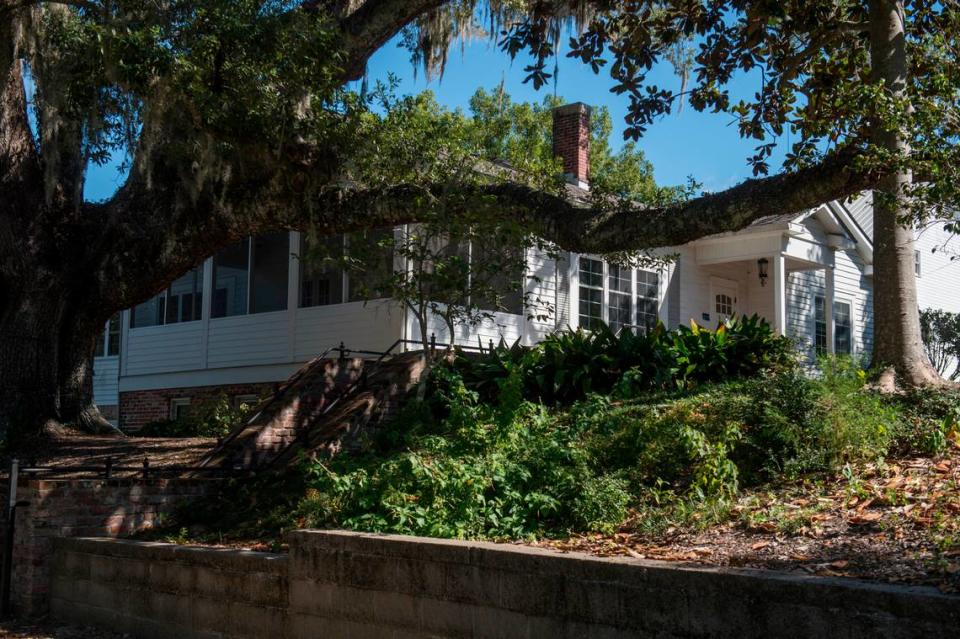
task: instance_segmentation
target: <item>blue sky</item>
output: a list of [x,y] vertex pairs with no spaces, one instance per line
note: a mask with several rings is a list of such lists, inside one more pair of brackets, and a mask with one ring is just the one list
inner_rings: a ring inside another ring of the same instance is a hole
[[[462,55],[458,45],[451,52],[444,76],[428,81],[423,72],[414,69],[407,51],[397,46],[397,40],[388,43],[369,61],[368,78],[371,83],[392,73],[400,81],[399,92],[403,94],[417,93],[427,89],[435,93],[440,103],[452,108],[465,106],[477,87],[494,88],[503,80],[507,91],[515,101],[539,101],[553,92],[569,101],[582,101],[592,105],[606,105],[610,110],[614,127],[611,141],[615,149],[621,145],[627,99],[609,92],[612,82],[602,69],[598,76],[578,61],[561,56],[556,83],[535,92],[531,84],[523,84],[525,60],[512,60],[491,41],[483,39],[468,42]],[[686,105],[682,111],[665,117],[649,128],[639,144],[653,165],[657,182],[666,185],[683,183],[692,175],[709,191],[724,190],[751,175],[746,160],[755,145],[751,140],[741,140],[730,116],[698,113]],[[102,167],[90,167],[85,193],[88,199],[97,200],[111,196],[124,179],[113,163]],[[668,65],[654,70],[649,78],[658,85],[677,88],[680,82]],[[752,78],[741,78],[731,87],[734,95],[752,94],[756,89]],[[771,169],[776,170],[777,162],[771,162]]]

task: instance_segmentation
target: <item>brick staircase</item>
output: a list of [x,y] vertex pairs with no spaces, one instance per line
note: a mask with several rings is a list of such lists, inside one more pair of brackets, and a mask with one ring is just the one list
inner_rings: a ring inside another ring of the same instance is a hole
[[330,358],[316,359],[306,364],[279,387],[275,394],[259,405],[253,417],[233,431],[200,465],[205,466],[221,466],[254,470],[291,463],[297,459],[299,452],[323,450],[334,452],[351,445],[360,433],[372,433],[396,414],[409,390],[417,383],[424,368],[421,353],[402,353],[380,361],[373,361],[360,358]]

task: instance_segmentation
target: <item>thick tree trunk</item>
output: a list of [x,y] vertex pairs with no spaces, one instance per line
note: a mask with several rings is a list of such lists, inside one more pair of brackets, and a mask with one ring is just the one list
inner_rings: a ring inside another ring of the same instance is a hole
[[[873,365],[882,371],[881,385],[892,389],[898,383],[913,386],[943,382],[930,364],[923,347],[920,328],[915,269],[914,230],[900,222],[905,216],[905,197],[913,178],[909,169],[901,169],[882,178],[874,196],[874,340]],[[872,0],[870,7],[872,69],[875,80],[883,81],[888,95],[902,103],[907,100],[908,70],[903,2],[895,0]],[[905,158],[910,152],[910,147],[901,130],[886,126],[878,116],[873,123],[873,141],[895,158]]]
[[60,300],[25,299],[18,306],[18,312],[6,314],[0,322],[0,438],[15,446],[51,427],[61,424],[75,426],[94,433],[117,432],[100,414],[92,399],[92,357],[96,340],[102,337],[103,323],[80,322],[65,317]]

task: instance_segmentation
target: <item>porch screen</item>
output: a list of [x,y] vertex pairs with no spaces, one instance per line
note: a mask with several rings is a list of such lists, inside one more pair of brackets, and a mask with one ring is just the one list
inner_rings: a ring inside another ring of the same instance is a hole
[[134,307],[130,319],[131,328],[136,328],[182,322],[201,320],[203,267],[201,265],[189,271],[172,282],[166,290],[148,301]]
[[247,314],[249,267],[249,250],[250,240],[247,238],[220,251],[214,258],[213,264],[214,272],[214,288],[212,302],[212,318]]
[[300,307],[309,307],[343,303],[343,271],[341,262],[343,254],[343,235],[338,235],[310,241],[305,235],[301,239],[300,280]]

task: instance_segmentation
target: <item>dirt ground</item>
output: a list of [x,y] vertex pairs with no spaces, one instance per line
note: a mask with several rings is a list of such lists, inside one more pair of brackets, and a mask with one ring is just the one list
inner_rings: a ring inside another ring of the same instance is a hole
[[947,593],[960,593],[960,446],[944,457],[889,460],[884,464],[867,466],[825,480],[784,486],[770,491],[747,493],[738,501],[729,520],[701,531],[672,529],[653,537],[630,531],[630,523],[614,535],[584,535],[562,540],[544,540],[534,544],[562,551],[579,551],[605,556],[628,556],[703,565],[748,567],[903,584],[934,586]]
[[[217,440],[213,438],[163,438],[115,436],[111,435],[93,436],[68,430],[63,430],[50,436],[43,442],[21,454],[21,465],[34,465],[61,469],[78,466],[103,466],[110,457],[115,467],[127,466],[140,468],[147,457],[151,468],[160,468],[172,466],[195,466],[216,446]],[[115,476],[123,476],[124,472],[117,472]]]

